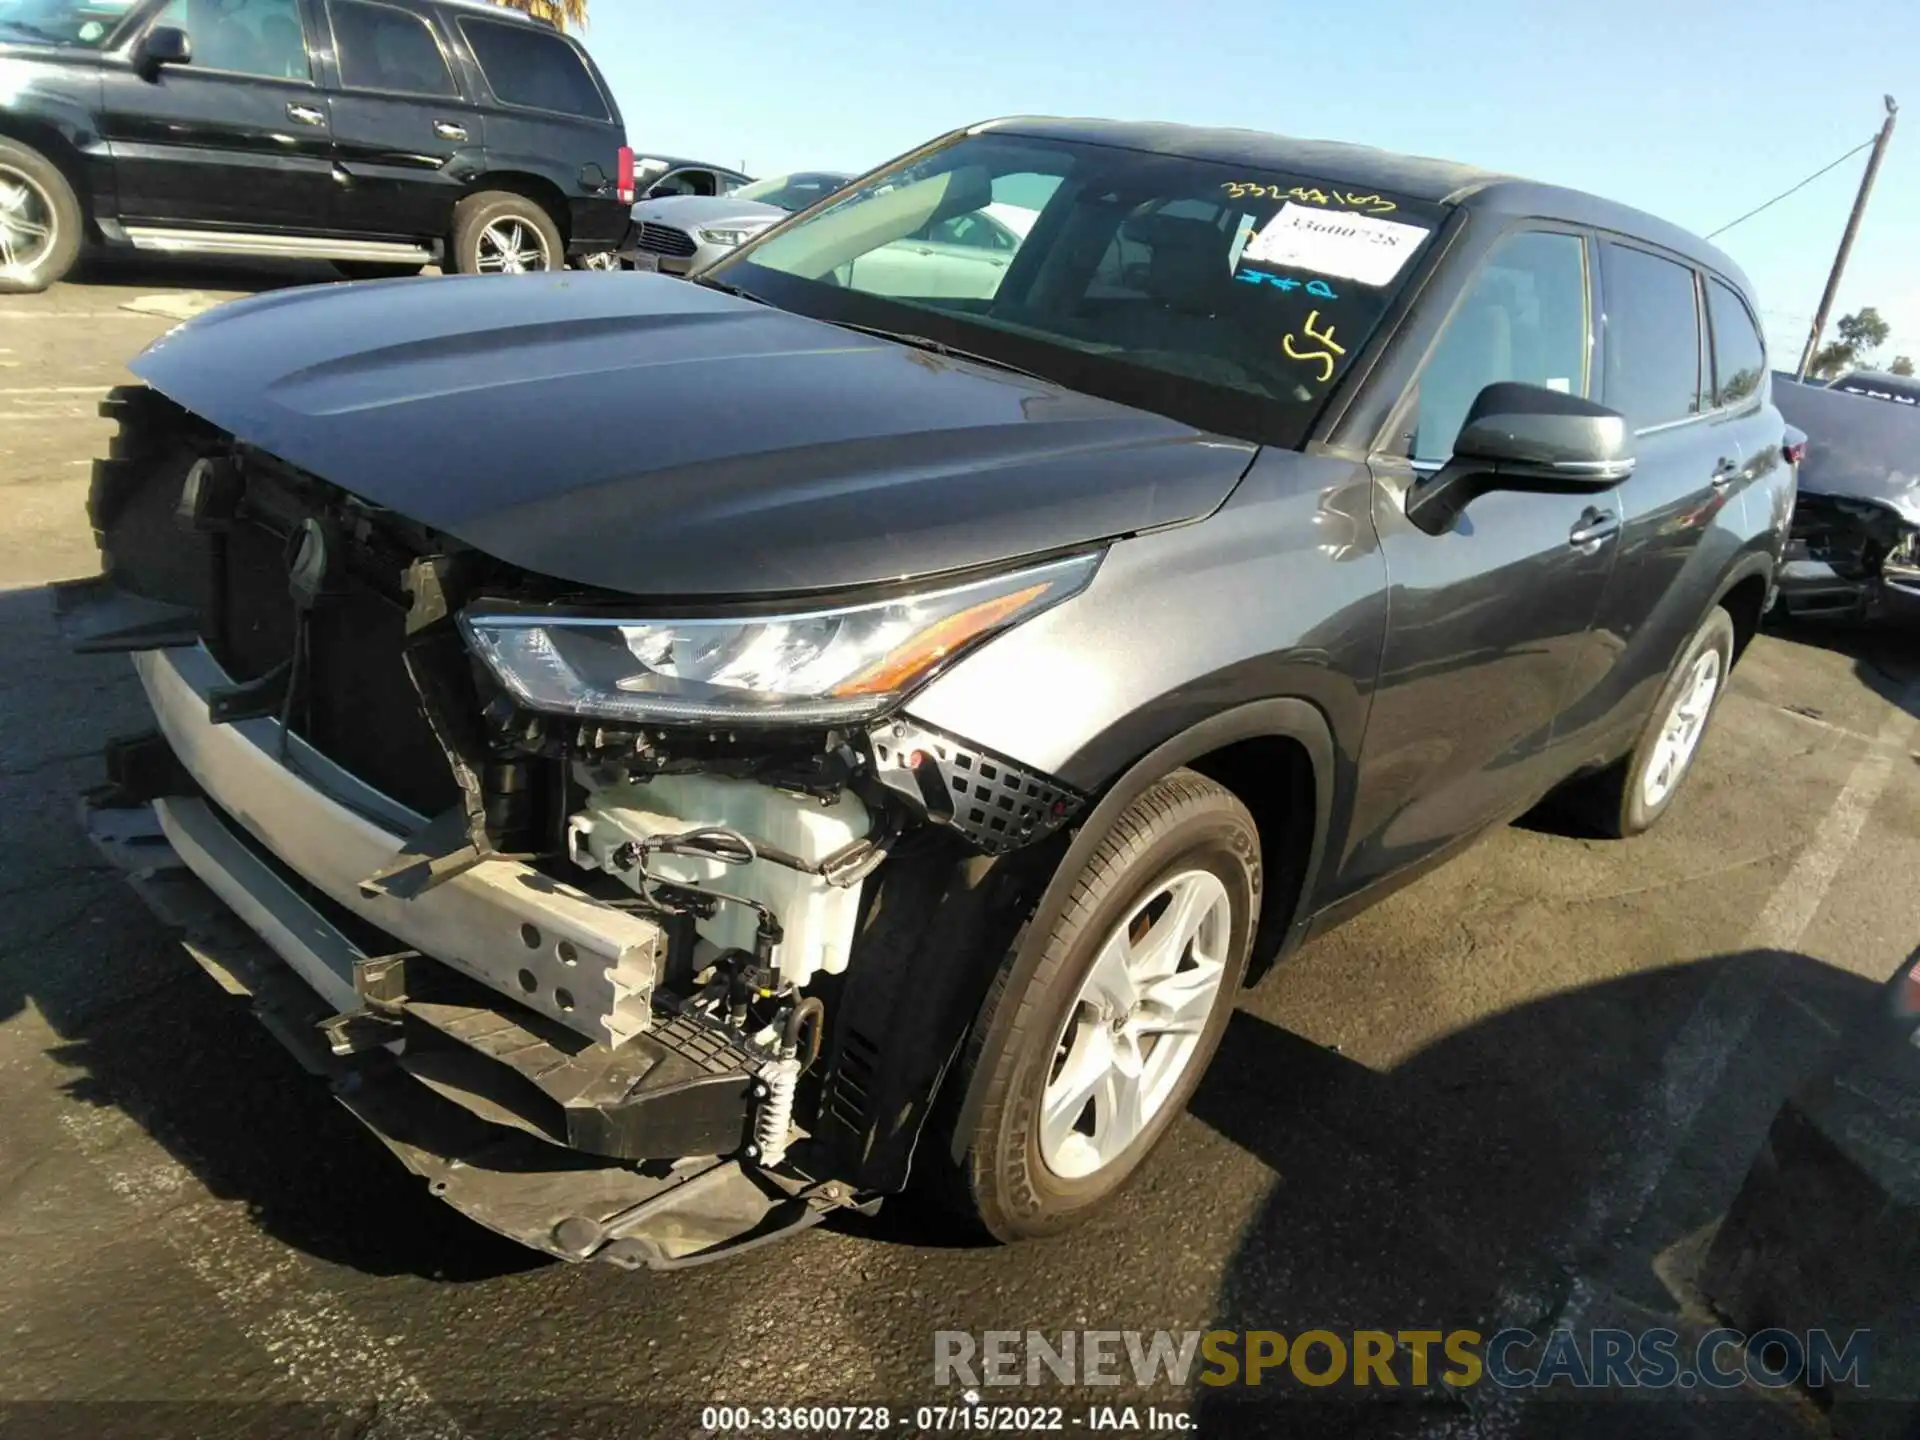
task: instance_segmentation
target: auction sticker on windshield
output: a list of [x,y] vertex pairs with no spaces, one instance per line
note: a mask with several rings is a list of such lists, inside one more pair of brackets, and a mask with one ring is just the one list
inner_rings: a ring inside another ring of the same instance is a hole
[[1248,242],[1240,261],[1276,265],[1381,286],[1391,281],[1430,232],[1429,228],[1357,213],[1328,211],[1290,201]]

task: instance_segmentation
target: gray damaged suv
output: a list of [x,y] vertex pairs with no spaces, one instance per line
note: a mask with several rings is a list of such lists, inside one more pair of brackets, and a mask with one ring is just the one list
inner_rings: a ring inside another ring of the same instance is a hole
[[[1640,832],[1672,806],[1768,595],[1793,494],[1750,291],[1725,255],[1659,220],[1580,193],[1344,145],[1158,126],[1023,118],[948,134],[751,241],[692,284],[635,274],[379,284],[243,300],[171,332],[138,360],[90,500],[107,572],[64,596],[80,644],[132,652],[157,728],[114,745],[92,820],[108,849],[171,881],[197,956],[261,1008],[402,1161],[473,1218],[554,1255],[665,1267],[713,1258],[903,1190],[910,1173],[1002,1240],[1068,1227],[1136,1172],[1193,1092],[1250,975],[1549,795],[1604,834]],[[990,205],[1032,216],[989,293],[865,291],[862,256]]]

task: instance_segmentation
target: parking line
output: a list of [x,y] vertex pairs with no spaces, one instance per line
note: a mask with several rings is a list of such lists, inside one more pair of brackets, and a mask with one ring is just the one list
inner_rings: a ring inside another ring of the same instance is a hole
[[377,1337],[351,1317],[341,1299],[320,1285],[306,1283],[305,1266],[283,1245],[247,1222],[231,1223],[231,1207],[202,1198],[152,1214],[169,1197],[201,1189],[199,1183],[122,1110],[70,1109],[59,1116],[79,1152],[94,1162],[115,1194],[148,1212],[160,1237],[209,1290],[235,1327],[289,1379],[306,1402],[317,1403],[374,1400],[379,1408],[373,1423],[359,1432],[362,1440],[467,1439],[462,1428]]
[[27,395],[106,394],[113,386],[105,384],[81,386],[5,387],[0,387],[0,396]]

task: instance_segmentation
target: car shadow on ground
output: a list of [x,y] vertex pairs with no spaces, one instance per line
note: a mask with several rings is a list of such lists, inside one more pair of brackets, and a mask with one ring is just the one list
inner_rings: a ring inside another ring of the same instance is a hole
[[285,287],[339,281],[343,276],[328,263],[309,261],[213,261],[185,257],[175,258],[136,253],[109,253],[96,251],[83,256],[67,283],[142,291],[165,290],[197,290],[221,293],[256,293]]
[[[1428,1047],[1382,1074],[1245,1013],[1237,1014],[1192,1112],[1274,1171],[1276,1184],[1227,1265],[1214,1325],[1232,1331],[1471,1329],[1485,1336],[1508,1324],[1545,1332],[1557,1324],[1633,1328],[1714,1323],[1693,1295],[1688,1313],[1658,1271],[1726,1212],[1781,1102],[1822,1062],[1840,1029],[1874,1003],[1880,987],[1803,955],[1757,950],[1674,965],[1551,996],[1493,1015]],[[1510,1396],[1481,1389],[1310,1389],[1282,1373],[1263,1390],[1201,1388],[1196,1415],[1207,1433],[1756,1437],[1806,1434],[1806,1409],[1759,1398],[1704,1405],[1678,1392],[1583,1404],[1565,1388],[1534,1402],[1516,1431]]]

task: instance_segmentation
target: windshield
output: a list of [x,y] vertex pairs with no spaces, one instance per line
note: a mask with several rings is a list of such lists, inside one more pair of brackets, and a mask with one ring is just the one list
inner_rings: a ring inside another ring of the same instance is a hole
[[809,172],[780,176],[749,182],[729,192],[735,198],[769,204],[790,212],[802,210],[841,188],[849,177],[821,172]]
[[0,32],[53,44],[98,48],[106,42],[120,22],[134,7],[138,0],[0,0]]
[[1294,447],[1302,443],[1330,392],[1371,335],[1445,213],[1439,207],[1353,188],[1336,176],[1284,174],[1163,154],[990,132],[966,137],[864,178],[819,213],[748,245],[706,274],[778,306],[826,320],[913,333],[999,360],[1069,386],[1236,436]]

